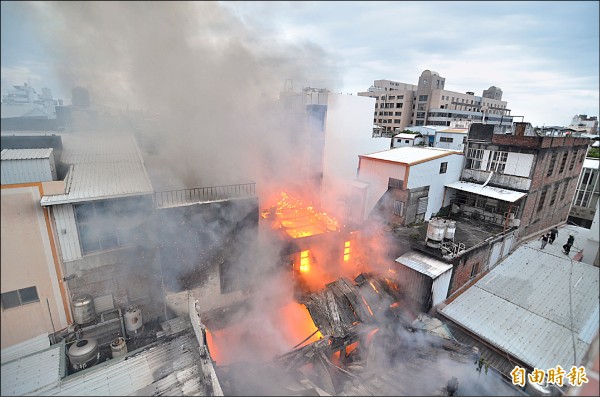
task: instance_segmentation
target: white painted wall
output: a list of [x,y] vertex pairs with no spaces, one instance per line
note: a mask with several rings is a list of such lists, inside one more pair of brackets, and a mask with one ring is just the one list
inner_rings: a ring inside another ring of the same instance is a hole
[[400,180],[404,180],[406,173],[406,166],[402,164],[367,158],[361,158],[358,179],[361,182],[369,184],[364,208],[363,219],[366,219],[378,201],[388,189],[388,182],[390,177],[395,178]]
[[598,255],[600,242],[600,223],[599,219],[600,213],[600,201],[597,201],[595,214],[592,223],[588,237],[583,246],[583,255],[582,262],[593,265],[598,266],[598,263],[593,263],[598,259]]
[[345,215],[340,212],[345,208],[344,201],[352,192],[352,182],[356,179],[359,160],[358,154],[366,154],[390,149],[390,138],[372,138],[373,122],[374,98],[350,95],[338,94],[329,92],[325,125],[325,137],[323,161],[323,176],[321,196],[321,204],[325,210],[339,216]]
[[[457,181],[459,181],[462,169],[463,159],[463,154],[450,154],[450,155],[435,159],[411,166],[407,186],[408,190],[426,186],[430,186],[427,212],[425,215],[425,220],[430,219],[432,213],[438,212],[442,206],[442,202],[445,188],[445,184]],[[440,167],[443,162],[448,162],[446,173],[440,174]]]
[[52,206],[50,210],[54,218],[57,236],[63,261],[71,261],[77,259],[82,258],[81,248],[76,225],[73,206],[70,204]]
[[[462,151],[464,151],[465,144],[463,142],[463,138],[466,138],[467,134],[465,133],[440,132],[436,132],[435,136],[434,147]],[[453,142],[443,142],[439,139],[443,137],[444,138],[449,138],[453,139]]]

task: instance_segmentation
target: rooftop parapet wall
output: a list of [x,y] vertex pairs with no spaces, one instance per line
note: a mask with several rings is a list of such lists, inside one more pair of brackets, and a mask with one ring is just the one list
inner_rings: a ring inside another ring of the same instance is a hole
[[587,146],[589,143],[589,139],[585,138],[572,137],[568,136],[562,137],[548,137],[526,136],[504,135],[494,134],[492,138],[492,143],[502,145],[508,145],[535,148],[567,147],[578,146]]

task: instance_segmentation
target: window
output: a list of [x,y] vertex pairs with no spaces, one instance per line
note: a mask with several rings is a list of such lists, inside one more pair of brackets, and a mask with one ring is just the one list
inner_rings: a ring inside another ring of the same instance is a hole
[[401,122],[401,120],[399,119],[395,119],[394,122],[396,124],[400,124]]
[[564,153],[563,156],[560,167],[559,172],[559,173],[563,173],[566,163],[568,155],[568,153]]
[[405,203],[402,201],[395,201],[394,203],[393,214],[398,216],[402,216],[403,215],[404,207]]
[[558,193],[559,185],[555,185],[551,198],[549,205],[552,206],[554,204]]
[[143,220],[143,214],[136,209],[149,204],[144,201],[139,199],[114,199],[116,200],[94,202],[76,205],[74,206],[76,223],[82,250],[84,254],[93,252],[113,249],[130,244],[134,227]]
[[480,169],[481,165],[481,161],[483,157],[484,151],[483,149],[468,149],[467,156],[467,163],[466,168],[469,169]]
[[549,176],[553,173],[557,157],[557,153],[555,152],[553,153],[552,154],[550,160],[549,168],[548,169],[547,176]]
[[494,152],[490,152],[487,167],[487,171],[494,171],[502,173],[504,171],[506,164],[508,152],[493,151]]
[[389,100],[393,100],[397,97],[393,96],[389,96],[388,98]]
[[547,191],[546,189],[544,190],[543,190],[540,196],[539,203],[538,201],[538,206],[536,212],[540,212],[543,207]]
[[579,158],[579,163],[582,163],[586,153],[586,151],[585,151],[583,152],[582,152]]
[[398,95],[398,99],[404,99],[404,95],[400,95],[399,97]]
[[408,145],[409,141],[410,140],[405,140],[405,144],[406,142]]
[[401,139],[396,139],[397,144],[398,143],[401,143]]
[[39,302],[39,298],[36,287],[30,287],[21,289],[7,292],[1,294],[2,308],[7,309],[12,308],[31,303]]
[[576,153],[573,153],[571,157],[571,159],[569,167],[569,171],[571,171],[574,167],[574,166],[576,159]]
[[402,114],[402,112],[395,112],[395,116],[401,116]]
[[566,192],[568,188],[568,182],[566,183],[564,183],[563,189],[561,193],[560,201],[563,201],[565,198]]
[[440,168],[439,173],[441,174],[446,173],[447,169],[448,162],[447,164],[447,162],[443,162],[440,164]]
[[425,112],[417,112],[416,117],[421,119],[425,118]]
[[418,199],[417,206],[417,212],[415,218],[415,222],[422,222],[424,221],[424,217],[427,209],[428,203],[428,197],[422,197]]
[[419,100],[421,102],[427,101],[428,97],[428,95],[419,95],[418,101]]
[[479,268],[479,263],[474,263],[472,266],[470,277],[470,279],[472,279],[478,274]]
[[451,143],[453,142],[453,138],[449,137],[440,137],[440,142],[447,142]]
[[396,108],[402,108],[403,107],[403,103],[396,103]]
[[427,107],[427,104],[425,103],[421,103],[423,104],[418,104],[417,109],[415,110],[420,111],[425,111]]

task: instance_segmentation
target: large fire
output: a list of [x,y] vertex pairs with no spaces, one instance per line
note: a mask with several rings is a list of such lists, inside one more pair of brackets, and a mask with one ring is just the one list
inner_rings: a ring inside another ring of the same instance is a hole
[[[270,313],[271,321],[258,324],[258,329],[252,321],[246,321],[218,330],[206,330],[206,339],[211,356],[218,366],[227,365],[242,360],[250,356],[258,360],[268,360],[289,350],[309,344],[322,338],[322,334],[318,331],[306,307],[299,303],[292,301],[277,309],[274,313]],[[275,339],[281,343],[274,343]]]
[[336,219],[324,212],[317,212],[312,206],[304,204],[301,200],[291,197],[286,193],[282,191],[280,200],[278,200],[276,205],[262,212],[261,216],[266,219],[273,218],[273,227],[277,229],[284,229],[287,234],[293,238],[301,238],[333,231],[339,231],[339,225]]

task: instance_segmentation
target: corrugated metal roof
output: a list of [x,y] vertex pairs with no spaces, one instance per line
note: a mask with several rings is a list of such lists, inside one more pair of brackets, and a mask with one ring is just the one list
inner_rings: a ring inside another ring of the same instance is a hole
[[437,132],[444,133],[457,133],[466,134],[468,133],[468,129],[456,128],[455,129],[449,128],[451,129],[446,129],[437,131]]
[[133,394],[140,395],[207,395],[211,388],[207,383],[209,374],[205,374],[201,366],[209,364],[208,357],[200,354],[199,345],[193,333],[188,331],[181,334],[167,341],[162,341],[115,359],[112,359],[69,376],[51,388],[39,393],[45,395],[68,395],[73,396],[90,395],[121,396]]
[[528,194],[507,189],[488,186],[484,186],[480,184],[462,181],[457,181],[445,185],[446,187],[481,195],[509,202],[514,202],[526,196]]
[[153,193],[153,189],[136,142],[132,136],[109,137],[70,137],[65,140],[65,148],[62,155],[62,161],[71,165],[65,180],[66,186],[66,194],[49,196],[44,196],[41,201],[42,206],[79,202],[102,199]]
[[454,154],[462,155],[462,152],[454,150],[435,148],[425,148],[412,146],[410,147],[402,147],[365,155],[359,155],[359,157],[400,163],[409,165],[442,157]]
[[50,346],[50,342],[49,338],[48,333],[43,333],[43,334],[11,346],[3,349],[0,352],[1,360],[1,364],[4,364],[6,362],[46,349]]
[[[440,311],[443,315],[494,345],[533,367],[547,369],[560,365],[564,368],[570,368],[574,360],[574,355],[572,338],[575,337],[576,365],[580,365],[582,359],[589,346],[590,336],[598,330],[598,308],[599,268],[571,260],[567,257],[522,245],[479,281]],[[573,326],[571,329],[571,311],[572,307]]]
[[1,395],[5,396],[10,395],[29,395],[36,394],[45,395],[49,389],[57,385],[65,372],[64,364],[66,359],[65,357],[64,342],[52,346],[44,350],[2,364],[0,373]]
[[53,149],[51,148],[42,148],[40,149],[5,149],[1,151],[1,160],[18,160],[39,159],[43,159],[48,158],[52,155]]
[[117,162],[119,163],[81,164],[73,164],[65,179],[66,183],[66,194],[49,196],[44,196],[41,201],[42,206],[79,202],[102,199],[153,193],[153,189],[143,164],[132,162]]
[[396,262],[411,268],[433,279],[435,279],[447,271],[452,269],[452,265],[438,260],[429,256],[416,252],[409,252],[396,259]]

